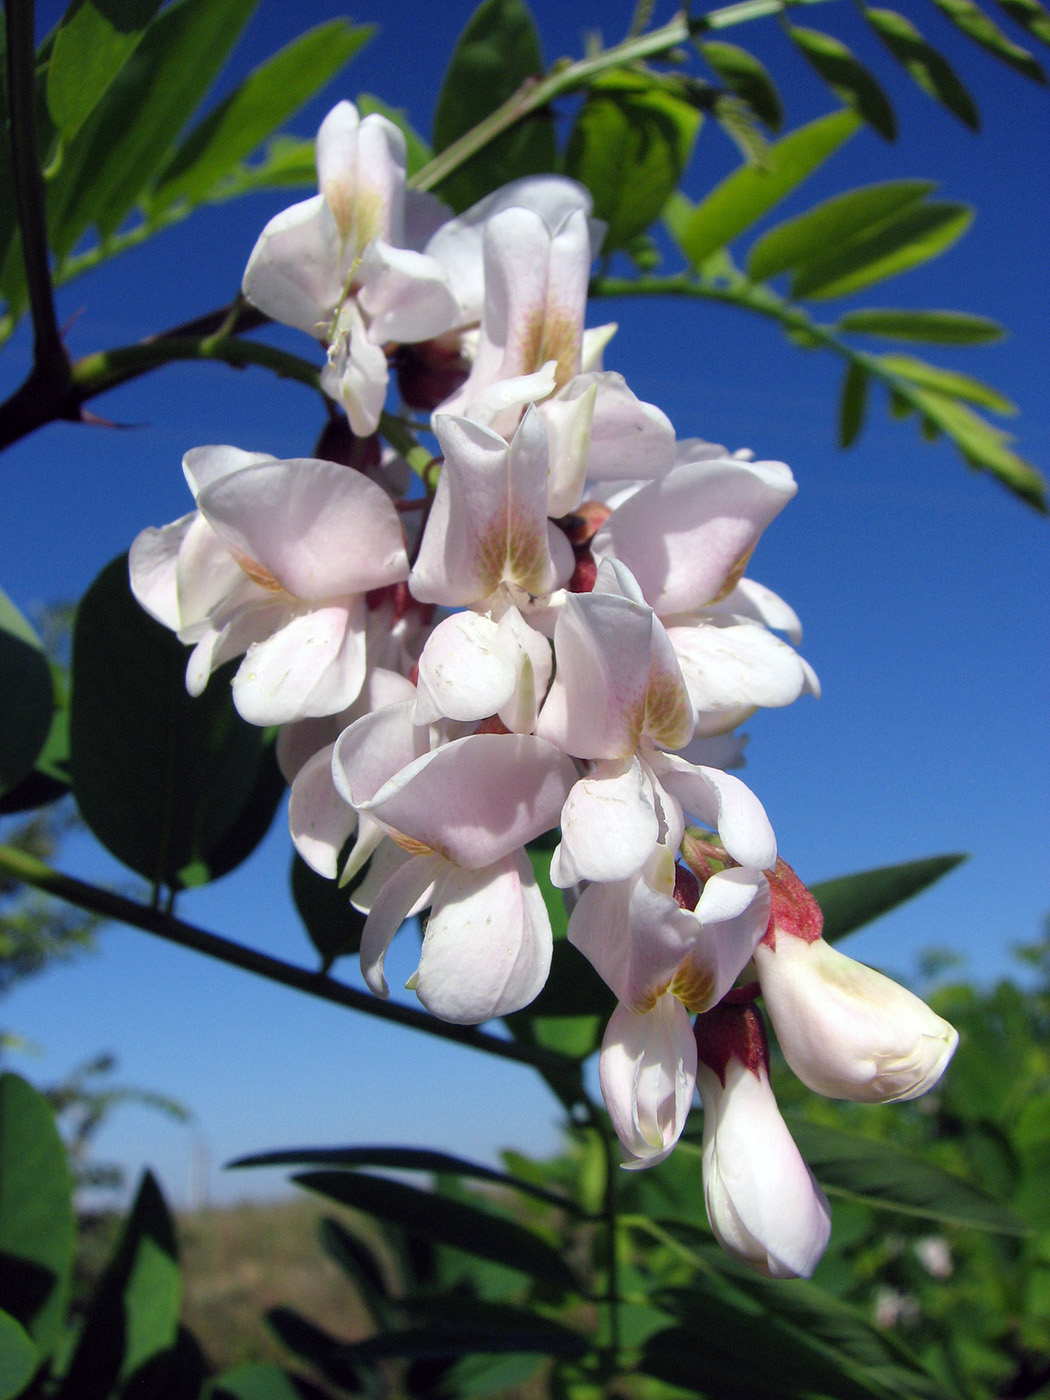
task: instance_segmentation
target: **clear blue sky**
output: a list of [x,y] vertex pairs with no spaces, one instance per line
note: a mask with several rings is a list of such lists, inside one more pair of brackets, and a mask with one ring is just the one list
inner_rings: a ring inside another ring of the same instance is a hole
[[[847,454],[833,445],[839,363],[789,347],[774,328],[726,308],[638,302],[593,307],[590,324],[620,320],[606,363],[668,412],[679,430],[790,463],[800,494],[762,540],[749,572],[793,604],[805,624],[804,652],[822,677],[824,697],[754,718],[745,777],[769,810],[784,855],[811,881],[939,851],[972,851],[971,861],[924,897],[852,940],[851,953],[909,975],[920,951],[933,945],[956,949],[982,979],[1005,971],[1009,945],[1037,937],[1049,904],[1050,800],[1047,522],[962,465],[948,446],[922,444],[913,425],[891,422],[877,396],[863,439]],[[476,1056],[315,1002],[115,925],[101,935],[98,953],[29,983],[4,1002],[0,1023],[39,1043],[42,1056],[15,1065],[42,1083],[103,1048],[119,1054],[122,1080],[181,1098],[197,1116],[188,1129],[140,1109],[123,1110],[99,1142],[99,1153],[156,1166],[175,1201],[187,1200],[193,1152],[207,1154],[213,1199],[278,1187],[280,1175],[222,1177],[220,1163],[240,1153],[295,1143],[423,1142],[491,1159],[502,1145],[554,1148],[557,1107],[525,1068],[491,1066]],[[1006,343],[958,352],[930,348],[929,358],[989,380],[1020,403],[1019,450],[1050,471],[1050,286],[1044,272],[1050,193],[1050,96],[958,40],[930,5],[908,7],[978,97],[985,128],[976,138],[916,90],[844,3],[807,10],[802,21],[838,33],[877,70],[897,108],[902,133],[895,147],[864,130],[771,221],[853,185],[906,176],[938,178],[943,197],[973,202],[979,217],[967,237],[940,261],[857,298],[855,304],[963,309],[1000,319],[1013,333]],[[304,388],[207,365],[171,368],[98,401],[97,412],[136,427],[118,433],[57,423],[5,454],[0,583],[23,609],[78,595],[142,527],[178,517],[190,504],[178,462],[186,448],[219,441],[289,457],[310,451],[322,414]],[[59,295],[72,354],[127,342],[229,300],[259,228],[291,198],[281,193],[207,211]],[[336,99],[368,90],[401,107],[427,132],[444,64],[472,5],[366,4],[355,17],[380,23],[380,33],[297,126],[307,136]],[[264,846],[234,875],[179,902],[184,918],[293,960],[313,964],[286,890],[290,848],[280,819]],[[790,127],[830,110],[832,101],[770,20],[728,35],[758,51],[780,82]],[[620,0],[544,3],[535,6],[547,58],[580,53],[584,31],[601,27],[608,43],[623,35],[632,8]],[[341,12],[334,0],[264,1],[223,82],[227,84],[307,25]],[[702,132],[686,188],[696,197],[737,163],[729,141],[711,125]],[[127,880],[126,874],[79,837],[61,853],[61,866],[91,879]],[[27,370],[29,339],[21,336],[0,358],[0,391],[10,392]],[[390,985],[412,968],[411,938],[404,934]],[[41,6],[42,26],[59,7]]]

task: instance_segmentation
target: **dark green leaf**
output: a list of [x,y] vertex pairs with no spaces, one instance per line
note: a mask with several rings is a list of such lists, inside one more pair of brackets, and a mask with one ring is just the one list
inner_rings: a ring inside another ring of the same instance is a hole
[[47,739],[54,707],[51,671],[39,640],[31,626],[2,590],[0,590],[0,796],[11,790],[30,772]]
[[130,594],[125,556],[108,565],[82,600],[74,629],[71,734],[73,786],[81,814],[96,836],[115,856],[150,881],[175,887],[217,877],[233,868],[258,843],[273,816],[281,791],[270,739],[265,732],[243,722],[233,708],[228,668],[214,676],[205,694],[195,700],[185,692],[186,650],[168,630],[147,615]]
[[60,256],[67,255],[93,223],[104,239],[116,231],[148,186],[171,147],[201,101],[259,0],[177,0],[161,10],[89,119],[69,147],[49,189],[48,210],[53,247]]
[[328,1381],[342,1389],[357,1393],[361,1385],[362,1368],[350,1359],[351,1347],[290,1308],[278,1307],[266,1312],[267,1325],[287,1348],[317,1371]]
[[293,857],[291,872],[291,889],[297,911],[312,942],[322,959],[322,971],[327,972],[336,959],[358,951],[366,917],[351,905],[349,890],[318,874],[296,853]]
[[494,1169],[435,1150],[395,1147],[297,1148],[256,1154],[235,1160],[228,1165],[232,1168],[284,1165],[321,1165],[353,1168],[367,1166],[384,1169],[428,1172],[491,1182],[528,1194],[549,1204],[578,1214],[578,1209],[571,1199]]
[[322,1248],[348,1278],[378,1326],[384,1328],[391,1324],[394,1313],[386,1280],[371,1248],[353,1234],[340,1222],[327,1215],[318,1222],[318,1235]]
[[73,0],[55,35],[47,72],[47,104],[52,119],[66,142],[71,140],[94,109],[139,43],[146,28],[159,8],[161,0]]
[[990,319],[961,312],[882,309],[862,309],[846,313],[839,320],[837,329],[893,339],[952,345],[982,344],[1003,338],[1007,332],[1002,326]]
[[959,239],[973,220],[973,209],[961,204],[932,202],[913,207],[852,239],[845,245],[809,261],[798,270],[792,285],[792,295],[799,298],[822,299],[846,295],[916,267],[943,253]]
[[460,1201],[398,1183],[350,1171],[316,1171],[299,1174],[292,1179],[298,1184],[341,1203],[372,1214],[413,1234],[500,1264],[549,1283],[560,1289],[576,1289],[574,1276],[556,1250],[538,1235],[500,1216]]
[[865,16],[893,55],[907,70],[919,87],[943,105],[970,128],[977,131],[980,124],[979,112],[971,96],[952,68],[939,52],[931,47],[910,20],[893,10],[869,7],[864,10]]
[[267,145],[263,158],[257,162],[243,164],[216,187],[209,196],[209,202],[217,202],[259,190],[305,187],[316,188],[317,179],[314,141],[285,137],[275,137]]
[[1016,414],[1016,405],[992,388],[970,376],[931,365],[909,356],[899,355],[880,355],[877,362],[896,376],[951,397],[972,402],[1002,414]]
[[212,1383],[212,1388],[208,1393],[208,1400],[314,1400],[322,1394],[315,1387],[271,1364],[249,1362],[242,1364],[220,1374]]
[[311,29],[258,67],[188,135],[159,173],[148,199],[148,215],[151,219],[171,204],[182,199],[193,205],[201,202],[288,118],[310,99],[357,53],[374,31],[374,26],[353,26],[339,18]]
[[467,1357],[488,1354],[531,1354],[569,1358],[580,1358],[588,1353],[591,1344],[587,1338],[521,1310],[517,1326],[508,1321],[499,1326],[487,1326],[480,1322],[389,1331],[344,1348],[346,1358],[370,1362],[393,1357],[420,1359]]
[[962,32],[992,55],[1033,80],[1045,85],[1047,81],[1044,71],[1032,55],[1022,47],[1012,42],[980,8],[973,0],[934,0],[935,4]]
[[810,887],[824,914],[823,936],[830,942],[835,942],[920,893],[966,860],[966,854],[949,854],[869,870],[819,883]]
[[851,360],[848,364],[841,392],[839,412],[839,445],[843,448],[849,447],[857,438],[863,426],[866,408],[869,374],[865,367],[857,361]]
[[20,1323],[8,1313],[0,1311],[0,1400],[14,1400],[25,1388],[37,1369],[39,1358],[36,1347]]
[[594,215],[608,224],[602,251],[607,253],[626,246],[656,220],[681,178],[702,119],[696,107],[654,82],[632,72],[608,74],[595,84],[577,116],[565,154],[565,173],[587,186],[594,198]]
[[867,237],[921,202],[935,187],[930,181],[906,180],[866,186],[835,196],[806,212],[772,228],[755,242],[748,255],[748,275],[754,281],[764,280],[786,270],[802,268],[827,256],[827,249],[838,249],[855,239]]
[[391,106],[372,94],[360,93],[356,98],[358,109],[362,116],[375,112],[385,117],[399,127],[406,139],[407,160],[406,167],[406,176],[411,177],[431,159],[432,152],[428,144],[414,129],[409,122],[405,111]]
[[826,1191],[861,1201],[871,1206],[940,1223],[1008,1234],[1025,1234],[1028,1226],[1012,1212],[970,1182],[947,1171],[902,1148],[899,1143],[872,1139],[854,1131],[818,1125],[792,1114],[789,1121],[792,1134],[801,1153]]
[[853,109],[886,140],[893,141],[896,136],[896,120],[891,104],[875,78],[840,40],[817,30],[788,25],[787,33],[815,70],[841,100]]
[[[177,1341],[181,1300],[181,1283],[173,1222],[152,1174],[146,1172],[114,1253],[95,1291],[60,1393],[64,1400],[107,1400],[115,1387],[122,1386],[173,1349]],[[138,1393],[150,1394],[144,1385]]]
[[725,179],[694,208],[683,199],[674,201],[674,216],[669,221],[673,234],[687,260],[697,269],[712,254],[721,249],[779,203],[834,153],[857,129],[860,121],[852,111],[840,111],[798,129],[771,146],[767,154],[768,169],[744,166]]
[[701,54],[725,85],[751,108],[757,117],[772,131],[780,131],[783,119],[783,110],[775,84],[764,66],[749,52],[735,45],[721,41],[709,41],[698,44]]
[[[544,67],[539,38],[529,8],[520,0],[484,0],[469,20],[458,41],[445,76],[435,111],[431,145],[439,154],[514,94],[523,82],[542,73]],[[556,166],[555,130],[549,112],[535,112],[485,146],[436,188],[435,193],[458,213],[499,186],[519,176],[550,171]]]
[[1023,27],[1034,37],[1050,46],[1050,12],[1037,0],[997,0],[1000,8],[1017,23]]
[[28,1332],[42,1358],[51,1354],[64,1326],[73,1260],[75,1232],[71,1181],[65,1148],[54,1124],[52,1111],[44,1097],[17,1075],[8,1072],[0,1076],[0,1305]]

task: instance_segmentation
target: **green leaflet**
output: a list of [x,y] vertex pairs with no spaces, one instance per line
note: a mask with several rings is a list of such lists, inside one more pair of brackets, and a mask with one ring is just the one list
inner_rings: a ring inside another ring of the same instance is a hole
[[[522,0],[484,0],[462,31],[445,76],[435,111],[431,142],[435,153],[443,151],[508,99],[524,81],[540,74],[544,67],[539,37],[531,13]],[[486,194],[517,177],[555,169],[556,157],[554,127],[548,114],[536,113],[493,140],[438,186],[434,192],[459,213]]]
[[1007,333],[1000,324],[987,318],[960,312],[881,309],[872,308],[848,312],[839,319],[836,329],[892,339],[954,345],[980,344],[1002,339]]
[[72,140],[134,51],[159,7],[162,0],[107,0],[102,5],[95,0],[73,0],[55,35],[47,71],[46,90],[48,110],[64,142]]
[[748,255],[748,275],[754,281],[765,280],[784,271],[804,269],[809,262],[825,260],[828,248],[839,249],[850,241],[868,236],[920,202],[935,188],[932,182],[921,180],[903,180],[861,187],[831,198],[803,214],[777,225],[756,241]]
[[31,626],[2,590],[0,590],[0,796],[15,788],[31,770],[47,739],[54,709],[54,700],[51,671],[40,642]]
[[0,1307],[24,1329],[43,1359],[55,1349],[64,1325],[73,1265],[75,1222],[72,1205],[72,1185],[65,1148],[58,1134],[50,1105],[34,1088],[12,1072],[0,1075],[0,1259]]
[[979,405],[1001,414],[1011,415],[1017,412],[1016,406],[993,388],[965,374],[935,366],[907,355],[880,355],[877,362],[899,378],[946,395],[954,399],[962,399]]
[[222,103],[191,131],[156,176],[146,202],[150,219],[180,199],[193,205],[207,200],[224,179],[234,173],[242,160],[263,143],[286,120],[315,95],[366,43],[375,30],[372,26],[352,26],[344,20],[334,20],[306,32],[252,72]]
[[843,448],[849,447],[857,438],[863,426],[867,401],[869,373],[859,361],[851,360],[847,366],[840,397],[839,412],[839,445]]
[[758,118],[772,131],[779,131],[783,121],[783,110],[778,91],[766,68],[748,51],[724,41],[709,41],[697,43],[701,54],[718,76],[735,95],[748,104]]
[[867,6],[862,13],[893,55],[909,73],[916,84],[974,131],[980,126],[979,112],[971,96],[946,59],[928,43],[910,20],[895,11]]
[[1045,85],[1047,81],[1045,73],[1037,61],[1027,50],[1011,41],[973,0],[933,0],[937,6],[959,30],[993,56],[1035,81]]
[[579,112],[566,149],[565,173],[588,187],[594,198],[594,215],[608,224],[602,251],[608,253],[628,245],[655,221],[680,182],[702,121],[697,107],[653,81],[627,71],[606,75],[595,84]]
[[770,147],[767,154],[768,170],[744,166],[726,178],[694,208],[682,197],[675,197],[668,211],[668,224],[686,259],[697,268],[713,253],[724,247],[774,207],[818,168],[858,129],[861,120],[851,111],[839,111],[794,131]]
[[949,854],[873,869],[815,884],[810,887],[824,914],[823,936],[830,942],[836,941],[920,893],[967,859],[964,854]]
[[796,46],[835,94],[887,140],[892,142],[896,136],[896,119],[891,105],[882,88],[873,76],[841,41],[817,30],[788,25],[787,32]]

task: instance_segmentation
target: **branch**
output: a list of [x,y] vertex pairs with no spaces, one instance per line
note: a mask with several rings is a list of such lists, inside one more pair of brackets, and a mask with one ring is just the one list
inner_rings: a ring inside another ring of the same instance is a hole
[[561,1055],[520,1045],[474,1027],[446,1023],[423,1011],[362,993],[319,972],[312,972],[191,925],[166,913],[56,871],[38,858],[12,847],[0,845],[0,872],[105,918],[112,918],[163,939],[315,997],[360,1012],[531,1067],[570,1084],[578,1074],[578,1063]]

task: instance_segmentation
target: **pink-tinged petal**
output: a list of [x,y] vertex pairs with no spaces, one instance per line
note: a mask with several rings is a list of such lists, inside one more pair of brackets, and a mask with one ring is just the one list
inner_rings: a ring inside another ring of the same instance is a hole
[[788,604],[771,590],[754,580],[744,577],[726,596],[716,603],[707,605],[704,611],[713,617],[741,618],[759,622],[772,630],[785,633],[793,644],[798,645],[802,639],[802,627],[798,616]]
[[613,322],[597,327],[585,329],[583,333],[581,354],[580,373],[603,372],[603,353],[618,329],[618,323]]
[[369,318],[368,339],[380,346],[389,340],[410,343],[431,339],[449,330],[457,322],[458,306],[448,286],[443,269],[437,261],[411,249],[396,248],[379,239],[369,245],[363,256],[358,276],[362,285],[357,299]]
[[371,113],[361,121],[357,136],[357,163],[354,220],[354,240],[358,250],[363,249],[368,241],[380,237],[399,244],[402,236],[406,158],[406,142],[403,134],[397,126],[379,113]]
[[333,756],[333,777],[338,790],[347,802],[357,808],[370,801],[389,780],[428,750],[429,738],[427,730],[413,724],[414,699],[390,705],[366,715],[351,724],[337,739]]
[[621,1003],[614,1011],[604,1035],[599,1062],[599,1077],[603,1097],[625,1156],[624,1167],[635,1168],[651,1166],[667,1157],[680,1137],[691,1105],[697,1070],[696,1047],[686,1009],[671,994],[660,997],[651,1011],[640,1015]]
[[[370,659],[365,681],[357,698],[349,707],[335,715],[293,722],[281,727],[276,744],[276,754],[279,766],[287,782],[291,784],[301,767],[321,748],[332,745],[342,732],[356,719],[388,705],[415,699],[415,687],[402,675],[372,664]],[[370,649],[370,636],[366,642],[366,654]]]
[[651,742],[667,749],[678,749],[690,742],[694,732],[694,713],[686,683],[673,647],[666,630],[658,618],[654,617],[651,642],[650,676],[643,730]]
[[179,552],[190,529],[198,517],[197,512],[192,512],[165,526],[143,530],[135,539],[129,553],[129,579],[132,592],[139,603],[151,616],[174,632],[182,625],[176,578],[176,566]]
[[487,868],[475,871],[446,866],[436,883],[414,986],[421,1003],[440,1019],[459,1024],[475,1024],[511,1013],[529,1004],[544,986],[552,957],[552,936],[549,918],[529,861],[523,852],[516,852]]
[[551,880],[557,886],[566,888],[583,880],[610,881],[624,880],[639,870],[655,848],[659,834],[659,824],[653,805],[652,791],[637,759],[633,757],[624,771],[622,764],[600,764],[594,774],[575,783],[561,812],[561,841],[551,861]]
[[768,926],[770,907],[769,884],[760,872],[741,867],[733,867],[717,873],[705,882],[695,911],[702,930],[695,953],[690,955],[705,981],[710,978],[710,990],[702,1002],[690,1003],[691,1010],[703,1011],[718,1003],[732,987],[752,957]]
[[303,860],[319,874],[334,880],[338,873],[338,855],[357,825],[357,815],[338,793],[333,785],[331,757],[334,744],[329,744],[318,752],[301,767],[292,784],[289,802],[289,824],[292,841]]
[[789,1067],[806,1086],[826,1096],[861,1102],[891,1102],[915,1098],[929,1090],[940,1079],[959,1041],[953,1027],[907,989],[831,947],[822,937],[810,942],[778,930],[773,948],[764,943],[756,949],[755,960],[768,1012]]
[[529,411],[510,444],[490,430],[465,418],[436,417],[436,431],[446,459],[411,581],[412,592],[418,600],[456,606],[486,599],[502,581],[514,584],[530,594],[548,594],[559,580],[550,553],[546,512],[547,443],[541,419]]
[[262,725],[282,724],[302,718],[335,714],[348,706],[358,694],[365,676],[364,599],[356,596],[340,606],[321,607],[294,614],[287,624],[265,639],[250,646],[233,681],[233,700],[241,716],[251,723]]
[[[482,247],[485,228],[492,218],[506,208],[519,207],[535,210],[550,230],[560,227],[575,209],[589,216],[592,206],[590,193],[582,186],[561,176],[528,176],[508,183],[438,229],[424,250],[440,260],[446,269],[461,306],[460,325],[475,322],[481,318],[485,294]],[[599,252],[605,226],[600,221],[589,219],[591,259]]]
[[553,683],[537,722],[537,733],[580,759],[609,759],[628,756],[636,750],[642,732],[649,681],[652,627],[652,611],[623,597],[607,593],[568,595],[556,623],[554,639],[557,666]]
[[743,566],[763,530],[797,491],[788,467],[776,462],[750,463],[728,459],[688,463],[674,467],[665,477],[642,488],[614,512],[596,534],[592,547],[596,557],[613,556],[623,561],[636,577],[648,602],[660,616],[692,611],[717,597]]
[[[409,862],[420,858],[401,848],[365,816],[362,821],[371,830],[369,859],[360,860],[359,867],[367,863],[367,869],[350,893],[350,904],[361,913],[369,914],[387,882]],[[428,885],[414,904],[406,911],[405,918],[413,917],[429,905],[433,889]],[[344,874],[339,883],[344,886],[354,877]],[[377,841],[374,835],[381,833]]]
[[426,245],[452,218],[452,211],[431,193],[406,188],[404,202],[404,217],[402,237],[399,241],[401,246],[423,252]]
[[703,766],[726,770],[743,767],[747,763],[744,755],[749,736],[742,734],[727,733],[709,736],[699,735],[690,742],[678,755],[694,766]]
[[321,194],[283,210],[266,224],[251,254],[241,284],[246,299],[274,320],[318,337],[330,321],[343,292],[352,261],[331,210]]
[[742,711],[789,705],[809,689],[809,678],[801,660],[791,647],[758,624],[745,623],[716,626],[699,622],[693,626],[669,626],[668,634],[682,672],[697,722],[704,724],[704,732],[711,732],[721,713],[736,723],[735,716]]
[[386,399],[389,371],[385,351],[370,339],[356,301],[350,300],[342,305],[329,347],[329,360],[321,375],[321,387],[328,396],[343,406],[354,434],[364,438],[375,431]]
[[[526,406],[546,399],[555,389],[556,361],[551,360],[532,373],[497,380],[483,387],[478,395],[465,406],[465,416],[472,421],[483,425],[507,439],[511,438],[520,420],[522,411]],[[443,415],[447,413],[447,403],[442,403],[439,412]],[[549,421],[544,410],[544,423]]]
[[214,481],[250,466],[277,460],[274,455],[247,451],[228,445],[212,445],[191,449],[185,453],[182,460],[183,472],[195,500],[203,489]]
[[673,467],[675,459],[675,437],[673,425],[663,412],[653,404],[639,400],[627,386],[622,375],[611,371],[580,377],[593,380],[597,394],[590,440],[587,475],[594,480],[629,480],[662,476]]
[[494,863],[556,825],[561,808],[576,776],[575,766],[564,754],[535,736],[476,734],[455,741],[420,757],[396,774],[369,802],[354,804],[423,848],[437,851],[455,863],[475,870]]
[[235,605],[228,610],[217,612],[215,617],[200,634],[187,664],[186,683],[189,695],[196,696],[202,693],[212,672],[226,661],[243,654],[249,647],[264,641],[287,624],[294,614],[283,594],[243,606]]
[[181,545],[175,570],[180,620],[180,636],[190,641],[187,631],[206,619],[213,621],[220,617],[231,618],[236,611],[273,600],[273,593],[251,580],[204,517],[198,512]]
[[338,464],[308,458],[254,465],[212,484],[200,494],[201,510],[234,555],[260,567],[255,581],[265,584],[266,576],[295,597],[306,600],[340,598],[406,579],[408,569],[402,533],[396,510],[386,493],[367,478]]
[[661,754],[654,758],[654,770],[664,786],[683,808],[717,831],[728,853],[742,865],[758,870],[770,869],[776,861],[776,840],[767,816],[759,800],[739,779],[713,768],[696,767],[673,755]]
[[558,396],[541,405],[540,410],[546,427],[549,447],[548,514],[556,519],[573,512],[581,502],[588,468],[592,423],[598,386],[589,382],[590,376],[575,376]]
[[502,646],[511,651],[515,658],[516,672],[515,689],[509,700],[499,707],[498,714],[504,725],[512,732],[527,734],[535,729],[539,709],[549,685],[553,664],[551,645],[547,638],[526,622],[517,608],[512,606],[499,619],[499,632]]
[[810,1277],[830,1237],[830,1207],[802,1158],[778,1110],[765,1071],[754,1072],[732,1057],[726,1067],[724,1085],[714,1071],[701,1062],[696,1079],[705,1111],[702,1156],[705,1200],[709,1222],[721,1245],[738,1260],[773,1278]]
[[445,864],[438,856],[413,856],[390,876],[374,901],[364,926],[359,954],[361,971],[367,986],[376,995],[385,999],[390,994],[384,972],[385,954],[394,936],[410,914],[411,910],[421,904]]
[[433,631],[420,656],[415,717],[416,724],[429,723],[441,717],[463,720],[479,720],[496,713],[510,698],[516,686],[518,670],[514,653],[503,645],[499,625],[488,618],[472,612],[461,612],[444,619]]

